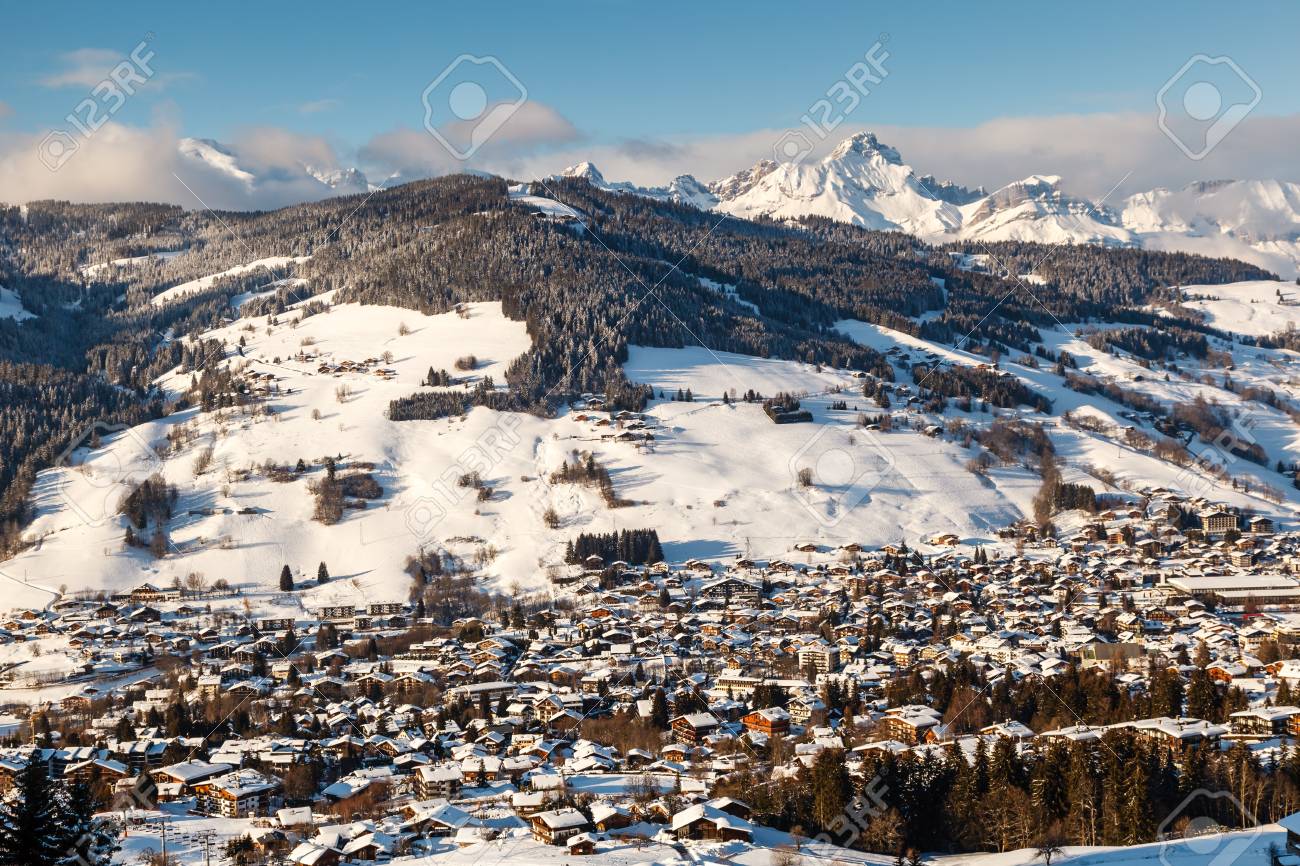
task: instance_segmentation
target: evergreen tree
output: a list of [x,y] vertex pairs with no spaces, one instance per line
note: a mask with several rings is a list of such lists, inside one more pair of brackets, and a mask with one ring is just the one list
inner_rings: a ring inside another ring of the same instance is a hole
[[0,863],[34,866],[54,866],[75,853],[71,850],[77,839],[70,835],[70,828],[58,789],[49,779],[45,765],[35,755],[17,776],[15,796],[0,804]]
[[317,577],[318,583],[324,583],[329,581],[330,577],[325,561],[321,561],[318,567]]
[[115,840],[93,819],[97,804],[90,786],[85,781],[77,780],[68,785],[62,799],[62,825],[64,836],[69,842],[68,852],[62,862],[71,866],[106,863],[111,855],[105,849]]
[[663,730],[668,727],[669,717],[668,705],[665,693],[662,688],[656,688],[651,699],[651,707],[650,722],[656,729]]
[[824,749],[817,754],[811,773],[813,796],[812,817],[817,826],[827,830],[835,825],[852,795],[852,786],[842,751],[837,749]]
[[292,574],[289,566],[286,563],[283,567],[279,577],[279,589],[283,592],[292,592],[294,589],[294,584]]

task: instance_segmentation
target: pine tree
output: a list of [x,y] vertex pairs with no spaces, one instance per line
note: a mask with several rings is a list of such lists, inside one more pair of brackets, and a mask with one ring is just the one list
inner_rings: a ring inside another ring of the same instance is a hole
[[325,561],[321,561],[318,567],[317,577],[318,583],[324,583],[329,581],[330,577]]
[[668,715],[668,707],[665,693],[662,688],[656,688],[651,699],[651,709],[650,720],[652,725],[659,730],[667,729],[669,720]]
[[817,754],[812,770],[812,786],[813,792],[812,815],[814,822],[823,829],[831,828],[843,813],[852,793],[852,786],[842,751],[835,749],[824,749]]
[[44,764],[34,756],[19,774],[16,783],[16,796],[0,805],[0,863],[25,864],[29,866],[54,866],[73,853],[71,849],[76,841],[76,837],[70,837],[58,791],[49,778]]
[[64,857],[63,863],[76,865],[106,863],[111,855],[106,849],[114,839],[98,825],[94,818],[96,802],[89,784],[82,780],[77,780],[67,786],[62,799],[62,826],[65,839],[69,840],[68,850]]
[[294,589],[294,583],[291,571],[289,566],[286,563],[283,567],[279,577],[279,589],[283,592],[292,592]]

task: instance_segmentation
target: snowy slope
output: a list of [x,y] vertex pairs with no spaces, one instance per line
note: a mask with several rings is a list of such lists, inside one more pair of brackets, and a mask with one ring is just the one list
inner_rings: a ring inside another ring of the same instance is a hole
[[9,318],[18,323],[28,319],[35,318],[35,314],[25,308],[19,295],[8,288],[0,287],[0,318]]
[[[846,491],[801,491],[795,479],[800,460],[845,450],[877,464],[881,446],[854,429],[854,413],[830,410],[831,392],[804,401],[824,425],[774,425],[756,404],[723,405],[723,390],[845,392],[851,399],[855,381],[847,372],[697,349],[633,349],[628,367],[635,378],[668,389],[691,388],[696,403],[656,402],[645,415],[651,442],[622,442],[577,409],[552,420],[475,409],[464,418],[394,423],[383,417],[389,401],[417,391],[428,368],[453,370],[455,358],[473,352],[480,360],[471,382],[487,374],[501,384],[506,365],[529,345],[522,323],[504,320],[496,304],[477,304],[466,319],[454,314],[428,317],[395,308],[344,305],[291,326],[268,327],[268,319],[242,320],[210,334],[233,348],[229,363],[277,375],[271,415],[185,412],[123,432],[104,431],[101,448],[75,452],[68,467],[42,473],[36,485],[31,536],[40,543],[0,567],[16,584],[5,600],[12,605],[44,605],[62,588],[116,591],[145,580],[167,584],[194,571],[243,586],[258,604],[277,605],[274,585],[282,564],[308,575],[325,559],[336,581],[295,595],[294,605],[363,593],[369,598],[406,597],[405,559],[424,543],[449,551],[497,585],[547,586],[546,567],[561,562],[564,544],[579,532],[643,526],[658,528],[669,559],[789,556],[796,540],[878,543],[944,530],[984,540],[1026,510],[1036,485],[1027,473],[1009,472],[996,488],[963,470],[966,450],[910,431],[889,434],[889,472],[851,480]],[[330,527],[313,521],[307,478],[278,484],[256,469],[268,460],[287,465],[328,455],[374,463],[384,497]],[[181,490],[176,515],[168,525],[172,551],[161,559],[121,545],[125,525],[115,506],[133,484],[158,471]],[[610,510],[594,490],[548,480],[575,449],[592,451],[609,469],[619,494],[633,505]],[[361,373],[319,374],[319,360],[378,356],[393,353],[392,380]],[[478,468],[495,493],[483,503],[453,483],[455,475]],[[195,457],[210,444],[214,450],[213,468],[195,478]],[[182,428],[186,445],[159,457],[158,446]],[[539,516],[550,507],[559,515],[559,527],[549,529]],[[959,514],[947,507],[955,494],[968,504]],[[232,352],[241,336],[247,343],[243,359]],[[335,394],[341,384],[353,389],[342,403]],[[302,350],[320,357],[294,361]]]
[[182,156],[205,165],[228,177],[235,179],[248,188],[254,186],[256,179],[252,173],[239,166],[237,158],[231,151],[215,141],[208,139],[182,138],[178,143],[178,149]]
[[1258,264],[1285,276],[1295,276],[1300,258],[1300,184],[1273,180],[1195,182],[1179,190],[1157,189],[1131,196],[1123,204],[1121,218],[1123,225],[1144,237],[1144,245],[1160,249],[1177,249],[1209,255],[1231,256]]
[[[63,589],[117,591],[146,580],[165,585],[192,572],[238,585],[259,608],[406,596],[405,559],[422,546],[442,550],[495,586],[543,589],[576,533],[656,527],[669,559],[729,560],[738,555],[792,558],[795,542],[811,539],[830,548],[851,541],[872,545],[951,532],[972,543],[991,543],[997,530],[1029,513],[1039,479],[1025,468],[998,466],[979,476],[966,467],[979,450],[921,430],[954,419],[985,426],[993,416],[950,407],[946,419],[894,405],[894,431],[866,431],[857,424],[858,411],[877,412],[850,371],[695,349],[631,348],[625,369],[630,378],[657,389],[640,431],[599,423],[608,415],[571,406],[554,419],[476,409],[463,418],[392,423],[384,415],[390,401],[416,392],[429,368],[454,370],[456,359],[472,353],[479,363],[458,388],[490,376],[501,388],[507,364],[529,346],[523,323],[505,320],[497,304],[485,303],[435,317],[383,306],[341,305],[293,325],[291,314],[239,320],[208,335],[230,346],[228,364],[275,376],[267,413],[185,411],[128,431],[103,431],[101,448],[75,451],[66,467],[41,473],[34,491],[33,547],[0,566],[0,575],[13,581],[7,604],[43,606]],[[1045,422],[1071,477],[1107,489],[1087,474],[1090,466],[1107,467],[1122,484],[1180,488],[1294,522],[1294,491],[1272,469],[1244,463],[1232,469],[1286,491],[1282,505],[1121,445],[1114,437],[1072,428],[1058,418],[1064,410],[1092,413],[1116,430],[1129,423],[1123,406],[1067,390],[1053,372],[1003,360],[1003,368],[1055,401],[1054,416],[1028,416]],[[1162,381],[1134,359],[1095,350],[1073,332],[1048,331],[1046,345],[1071,352],[1083,373],[1117,380],[1168,404],[1207,395],[1236,412],[1247,406],[1188,361],[1188,378]],[[384,495],[330,527],[313,520],[309,484],[320,468],[282,484],[259,467],[314,462],[328,454],[373,465]],[[166,557],[126,548],[117,503],[132,486],[157,471],[181,491]],[[985,364],[986,358],[872,325],[845,321],[838,327],[857,341],[894,353],[898,382],[910,384],[910,365],[931,356],[956,364]],[[1270,388],[1300,401],[1300,383],[1292,383],[1296,354],[1223,346],[1234,352],[1236,383]],[[550,482],[550,475],[577,451],[591,451],[609,470],[624,507],[610,509],[592,488]],[[1300,432],[1281,411],[1250,403],[1256,438],[1274,459],[1300,459]],[[775,425],[758,405],[733,400],[750,390],[798,393],[816,423]],[[302,578],[322,560],[337,580],[281,598],[274,585],[284,563]],[[389,379],[367,372],[319,372],[320,363],[380,357],[388,352]],[[475,470],[494,491],[482,502],[455,480]],[[214,449],[213,467],[195,477],[195,459],[208,445]],[[800,468],[812,469],[816,483],[806,488],[797,479]],[[692,391],[695,402],[673,402],[677,389]],[[185,376],[163,380],[171,391],[190,379]],[[541,519],[548,508],[559,518],[554,528]],[[183,445],[159,451],[169,434]],[[1246,289],[1216,287],[1225,296]]]
[[1233,284],[1205,286],[1190,285],[1182,287],[1184,295],[1188,299],[1184,305],[1200,312],[1205,316],[1207,324],[1237,334],[1256,337],[1275,335],[1286,330],[1300,328],[1300,287],[1293,282],[1261,281],[1250,281]]
[[275,256],[256,260],[204,277],[182,283],[160,292],[151,299],[152,304],[159,306],[191,293],[208,289],[219,279],[223,277],[240,275],[260,269],[268,270],[282,268],[307,261],[308,257]]

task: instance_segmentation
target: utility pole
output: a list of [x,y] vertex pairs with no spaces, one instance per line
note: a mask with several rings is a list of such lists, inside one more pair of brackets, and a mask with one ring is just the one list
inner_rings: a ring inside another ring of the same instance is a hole
[[216,831],[211,829],[203,831],[203,838],[205,853],[205,862],[206,866],[211,866],[210,847]]

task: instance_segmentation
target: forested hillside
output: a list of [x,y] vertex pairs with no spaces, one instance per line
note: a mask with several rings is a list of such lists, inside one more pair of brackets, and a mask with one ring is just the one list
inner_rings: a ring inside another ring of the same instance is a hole
[[[222,213],[148,204],[76,205],[50,201],[0,209],[0,285],[16,294],[32,318],[0,318],[0,516],[12,541],[31,479],[92,422],[129,423],[173,410],[154,389],[155,378],[177,365],[196,373],[223,355],[222,347],[180,343],[239,314],[229,299],[256,295],[246,311],[272,314],[308,296],[334,291],[333,301],[385,304],[436,314],[473,301],[500,301],[507,317],[526,323],[533,346],[508,369],[509,397],[480,390],[465,399],[543,413],[574,392],[606,392],[617,405],[638,405],[646,395],[622,375],[629,345],[681,347],[703,344],[708,349],[858,369],[891,381],[894,371],[881,355],[833,330],[835,320],[853,318],[979,351],[1025,348],[1037,339],[1036,324],[1093,319],[1151,323],[1150,302],[1167,303],[1176,313],[1164,324],[1198,332],[1207,327],[1173,304],[1172,285],[1221,283],[1269,276],[1241,262],[1129,249],[1008,243],[932,248],[902,233],[869,231],[811,217],[797,223],[753,222],[599,189],[575,178],[532,186],[533,196],[557,197],[580,214],[578,220],[541,213],[500,179],[461,175],[262,213]],[[269,257],[308,257],[292,276],[286,265],[203,279]],[[199,279],[196,290],[158,304],[160,292]],[[980,253],[993,265],[965,270],[961,264]],[[1034,273],[1032,291],[1015,276]]]

